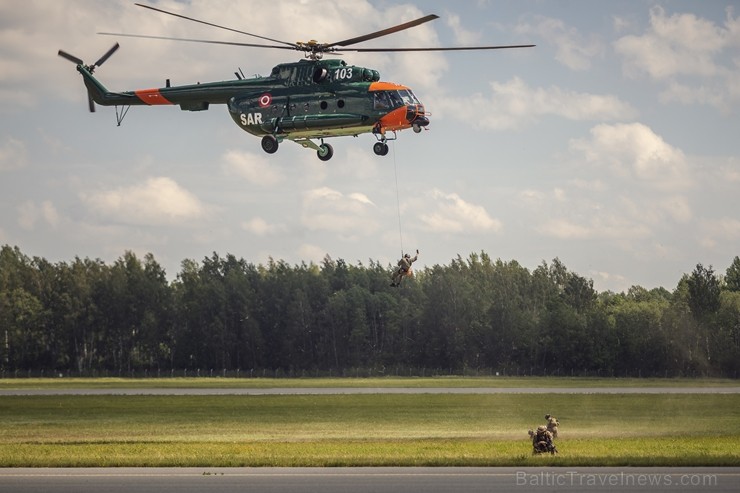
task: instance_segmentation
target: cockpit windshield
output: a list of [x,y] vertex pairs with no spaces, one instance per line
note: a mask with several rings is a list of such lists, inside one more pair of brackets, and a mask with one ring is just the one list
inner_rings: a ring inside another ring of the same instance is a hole
[[400,90],[378,91],[374,92],[374,109],[385,109],[398,108],[404,106],[415,105],[419,105],[420,103],[411,90],[405,89]]
[[419,100],[414,95],[411,90],[404,89],[397,91],[399,95],[403,101],[405,105],[413,105],[420,104]]

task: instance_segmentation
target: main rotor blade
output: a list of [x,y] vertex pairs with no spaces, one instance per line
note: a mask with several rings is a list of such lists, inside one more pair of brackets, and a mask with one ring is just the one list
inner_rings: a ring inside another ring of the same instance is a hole
[[82,65],[84,64],[83,60],[64,51],[60,49],[58,52],[58,55],[76,64],[77,65]]
[[113,53],[119,49],[120,45],[116,41],[116,44],[103,55],[99,60],[95,62],[94,66],[100,67]]
[[434,14],[430,14],[421,18],[402,24],[376,32],[353,38],[328,44],[323,45],[323,49],[334,46],[347,46],[384,36],[408,29],[430,21],[440,17]]
[[345,51],[364,52],[413,52],[436,51],[459,51],[482,50],[507,49],[514,48],[525,48],[534,47],[537,45],[531,44],[526,45],[511,45],[489,46],[454,47],[445,47],[399,48],[349,48]]
[[201,43],[251,47],[272,48],[290,50],[295,50],[300,49],[295,45],[286,46],[270,45],[223,41],[182,38],[145,35],[118,33],[98,32],[97,35],[115,36],[150,39],[168,40]]
[[[135,3],[135,5],[148,9],[169,15],[213,27],[254,37],[265,40],[286,45],[295,48],[295,44],[258,35],[227,27],[178,14],[154,7],[138,3]],[[261,45],[253,45],[257,47]]]

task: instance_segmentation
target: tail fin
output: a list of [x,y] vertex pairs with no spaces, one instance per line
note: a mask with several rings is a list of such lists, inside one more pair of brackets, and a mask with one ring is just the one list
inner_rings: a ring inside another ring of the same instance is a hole
[[105,62],[111,55],[117,51],[120,45],[117,43],[112,47],[92,65],[85,65],[81,59],[62,50],[58,50],[58,55],[68,60],[77,65],[77,70],[82,74],[88,93],[88,98],[89,108],[91,112],[95,111],[95,103],[106,105],[125,104],[126,98],[121,95],[110,93],[98,80],[93,77],[94,70]]
[[91,113],[95,111],[94,103],[102,105],[122,104],[124,101],[119,101],[121,98],[107,90],[103,84],[93,76],[86,66],[78,64],[77,69],[83,77],[84,83],[87,89],[90,108]]

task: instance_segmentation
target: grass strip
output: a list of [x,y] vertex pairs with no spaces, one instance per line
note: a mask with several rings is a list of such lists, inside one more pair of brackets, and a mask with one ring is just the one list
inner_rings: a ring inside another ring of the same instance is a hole
[[532,377],[390,377],[368,378],[229,378],[207,377],[142,378],[10,378],[0,379],[0,389],[105,389],[136,388],[342,388],[435,388],[549,388],[630,387],[634,388],[675,387],[738,387],[738,381],[731,379],[699,379],[677,378],[673,379],[645,378]]
[[[351,394],[345,395],[195,396],[6,396],[0,399],[0,467],[129,466],[441,466],[522,465],[613,466],[617,465],[710,466],[740,465],[740,452],[735,445],[740,437],[740,394],[479,394]],[[543,422],[544,413],[552,413],[561,420],[560,455],[553,457],[531,456],[527,430]]]
[[736,450],[737,436],[670,439],[640,438],[612,439],[602,442],[594,439],[562,440],[558,445],[563,452],[555,456],[532,456],[527,442],[523,440],[486,441],[476,440],[461,440],[331,441],[234,443],[212,442],[167,442],[32,444],[0,445],[0,463],[5,467],[319,467],[362,466],[624,466],[739,466],[740,455]]

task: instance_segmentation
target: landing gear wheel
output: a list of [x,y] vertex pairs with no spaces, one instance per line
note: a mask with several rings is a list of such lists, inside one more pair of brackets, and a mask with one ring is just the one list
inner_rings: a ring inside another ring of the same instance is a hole
[[271,154],[275,153],[278,149],[278,142],[276,138],[272,135],[266,135],[261,139],[261,144],[262,148],[266,153]]
[[421,126],[418,125],[418,124],[414,124],[413,123],[412,128],[415,133],[420,133],[422,130]]
[[383,142],[378,142],[373,145],[373,150],[376,155],[383,156],[387,155],[389,151],[389,148],[387,144]]
[[323,161],[327,161],[332,158],[333,154],[333,148],[330,144],[322,143],[319,150],[317,151],[317,155],[319,159]]

